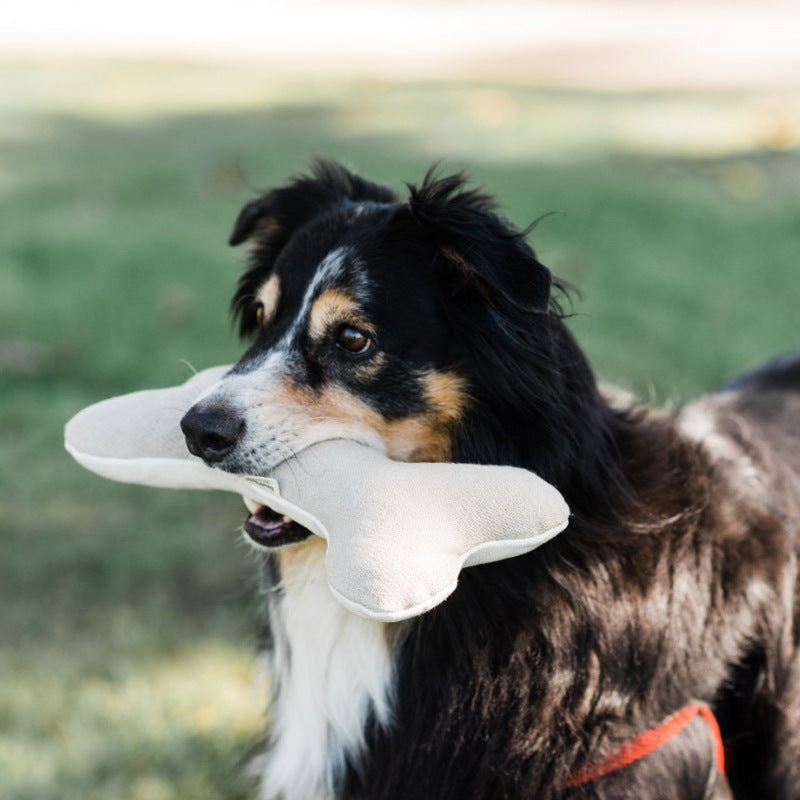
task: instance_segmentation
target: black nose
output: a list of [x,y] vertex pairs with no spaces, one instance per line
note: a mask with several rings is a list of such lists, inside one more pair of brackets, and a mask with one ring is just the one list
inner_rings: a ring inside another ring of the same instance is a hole
[[234,449],[245,428],[244,422],[227,407],[218,405],[205,408],[193,406],[182,419],[180,425],[186,439],[186,443],[190,452],[208,462],[219,462]]

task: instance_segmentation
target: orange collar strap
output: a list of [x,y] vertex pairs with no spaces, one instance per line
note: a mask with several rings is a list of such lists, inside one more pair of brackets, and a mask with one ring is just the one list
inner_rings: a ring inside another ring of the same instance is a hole
[[716,761],[719,772],[725,775],[725,758],[723,741],[717,720],[708,706],[699,703],[689,705],[669,717],[660,725],[643,733],[624,745],[617,751],[596,765],[585,767],[574,772],[559,788],[563,790],[576,787],[593,781],[629,765],[648,755],[679,734],[695,716],[699,716],[706,722],[713,736]]

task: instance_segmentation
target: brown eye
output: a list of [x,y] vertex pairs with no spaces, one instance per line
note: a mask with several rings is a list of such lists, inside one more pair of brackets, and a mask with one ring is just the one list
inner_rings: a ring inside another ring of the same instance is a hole
[[256,302],[253,304],[255,311],[256,321],[259,326],[263,325],[264,317],[264,305],[260,302]]
[[338,332],[336,342],[337,347],[353,355],[362,355],[366,353],[371,349],[373,342],[369,335],[358,329],[351,326],[342,326]]

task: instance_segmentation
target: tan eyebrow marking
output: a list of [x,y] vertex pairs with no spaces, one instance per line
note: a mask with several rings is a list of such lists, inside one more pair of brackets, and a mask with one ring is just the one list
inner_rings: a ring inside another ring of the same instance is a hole
[[260,325],[265,325],[269,323],[275,315],[280,297],[280,282],[277,275],[272,275],[259,289],[256,294],[255,299],[261,306],[258,312],[258,321]]
[[354,299],[339,289],[329,289],[322,293],[312,304],[308,321],[308,330],[311,337],[315,339],[321,339],[335,323],[349,322],[370,331],[371,327],[359,314],[359,308]]

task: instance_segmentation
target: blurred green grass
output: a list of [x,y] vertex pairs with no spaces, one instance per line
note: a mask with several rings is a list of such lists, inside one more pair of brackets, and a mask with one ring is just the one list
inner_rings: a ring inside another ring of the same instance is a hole
[[[333,156],[394,187],[419,179],[434,156],[449,157],[443,168],[467,166],[476,180],[500,196],[510,218],[520,225],[552,209],[566,212],[543,222],[532,239],[544,262],[584,292],[570,324],[602,376],[661,402],[687,397],[762,359],[797,346],[800,155],[792,150],[681,158],[609,144],[606,122],[659,106],[659,99],[607,97],[512,88],[431,85],[324,88],[259,77],[254,90],[223,104],[234,77],[199,66],[193,80],[169,84],[170,68],[111,66],[99,88],[88,79],[98,65],[35,66],[0,62],[0,253],[0,675],[0,796],[9,800],[244,798],[251,789],[240,762],[260,733],[264,689],[252,664],[257,595],[252,559],[236,541],[241,504],[228,496],[157,491],[102,482],[71,462],[60,446],[63,422],[80,407],[110,394],[178,382],[196,368],[236,359],[238,350],[226,309],[243,258],[223,244],[239,206],[246,198],[303,167],[314,153]],[[561,109],[562,145],[553,119],[543,119],[555,104]],[[597,116],[597,135],[569,128]]]

